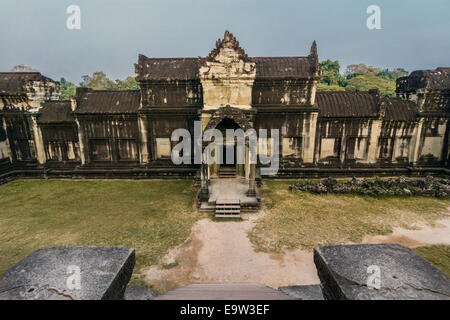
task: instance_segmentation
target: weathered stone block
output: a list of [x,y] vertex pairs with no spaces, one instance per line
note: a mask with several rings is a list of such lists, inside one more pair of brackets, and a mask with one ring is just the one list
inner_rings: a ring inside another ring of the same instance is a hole
[[156,292],[157,291],[151,290],[143,286],[135,286],[131,285],[133,286],[127,286],[124,297],[125,300],[153,300],[156,296],[160,295]]
[[122,299],[127,285],[131,277],[135,262],[135,253],[134,249],[115,247],[52,247],[35,251],[20,261],[0,276],[0,300],[58,300],[62,299],[79,300]]
[[[450,279],[445,275],[412,250],[399,245],[391,244],[364,244],[360,245],[346,245],[322,246],[314,249],[314,260],[323,289],[324,296],[327,299],[371,300],[382,299],[450,299]],[[373,278],[374,274],[369,273],[368,266],[377,266],[380,271],[380,278],[379,289],[373,286],[373,282],[368,282],[369,275]]]
[[322,289],[320,285],[302,285],[298,286],[288,286],[280,287],[279,290],[284,293],[294,298],[301,300],[324,300]]

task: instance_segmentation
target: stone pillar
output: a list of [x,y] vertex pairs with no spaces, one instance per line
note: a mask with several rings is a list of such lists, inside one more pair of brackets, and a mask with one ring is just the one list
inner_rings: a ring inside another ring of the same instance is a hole
[[39,164],[45,164],[46,160],[45,151],[42,135],[42,133],[37,123],[37,117],[36,113],[31,115],[32,127],[34,137],[36,152],[37,159]]
[[252,163],[252,159],[253,157],[256,161],[256,156],[252,154],[252,152],[256,152],[256,150],[251,150],[254,148],[250,148],[250,145],[248,148],[248,166],[249,170],[248,177],[249,185],[249,189],[247,193],[247,196],[252,197],[256,196],[256,180],[255,182],[256,176],[256,163]]
[[138,125],[140,133],[140,164],[144,164],[149,162],[148,142],[147,121],[147,120],[145,115],[140,114],[139,116],[138,114]]
[[414,138],[413,151],[410,158],[410,162],[414,163],[412,164],[415,165],[416,165],[419,158],[419,149],[421,138],[423,123],[424,118],[420,118],[417,125],[416,133]]
[[201,172],[200,170],[201,176],[201,183],[200,198],[199,200],[203,202],[209,200],[208,178],[208,166],[203,159],[201,166]]
[[84,165],[86,164],[86,156],[85,152],[86,152],[84,140],[83,130],[82,129],[78,119],[75,119],[76,125],[77,125],[78,137],[79,144],[80,156],[81,164]]
[[10,146],[9,139],[7,132],[7,127],[5,118],[3,117],[4,118],[0,118],[0,127],[1,125],[3,129],[5,134],[5,139],[2,143],[0,140],[0,148],[4,148],[3,149],[2,153],[9,159],[12,164],[13,160],[13,159]]
[[249,181],[249,189],[247,193],[247,196],[252,197],[256,196],[256,164],[250,164]]
[[318,114],[317,112],[309,113],[309,129],[306,128],[306,116],[304,120],[303,139],[304,139],[303,144],[303,163],[314,163],[315,141]]
[[378,142],[381,132],[381,130],[382,120],[378,119],[372,121],[370,132],[369,143],[367,158],[367,163],[372,164],[376,163],[377,161],[377,156]]

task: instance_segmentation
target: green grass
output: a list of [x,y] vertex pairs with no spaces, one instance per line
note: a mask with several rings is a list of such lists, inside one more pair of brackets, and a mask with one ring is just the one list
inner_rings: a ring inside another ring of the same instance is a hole
[[159,259],[172,248],[183,242],[189,235],[193,224],[202,216],[194,210],[195,189],[191,181],[68,181],[61,180],[36,181],[15,181],[0,187],[0,273],[4,271],[33,251],[39,248],[64,245],[69,246],[122,246],[136,249],[137,260],[132,280],[133,284],[143,284],[142,268],[158,263]]
[[439,269],[448,276],[450,277],[450,245],[434,245],[432,246],[427,246],[415,248],[414,250],[423,257]]
[[320,195],[298,191],[289,191],[288,187],[293,181],[267,181],[267,185],[260,189],[265,207],[265,215],[257,221],[255,226],[249,233],[249,237],[256,248],[262,251],[280,252],[284,249],[310,249],[318,245],[354,242],[361,242],[365,235],[379,235],[391,233],[394,227],[412,228],[414,223],[432,223],[437,219],[448,215],[447,209],[450,205],[450,199],[438,199],[430,197],[416,197],[386,196],[380,197],[353,195],[340,195],[332,194]]

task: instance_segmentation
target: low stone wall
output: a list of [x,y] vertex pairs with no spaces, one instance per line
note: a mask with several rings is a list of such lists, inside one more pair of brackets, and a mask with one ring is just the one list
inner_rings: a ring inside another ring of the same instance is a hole
[[408,179],[402,176],[395,179],[391,178],[385,179],[378,178],[372,179],[359,179],[354,178],[350,181],[340,182],[333,178],[324,179],[318,182],[309,180],[297,182],[293,184],[288,188],[291,190],[307,191],[322,194],[326,193],[347,194],[354,194],[378,196],[380,195],[423,196],[446,197],[450,197],[450,180],[445,178],[437,178],[430,176],[424,178]]
[[126,288],[132,274],[135,263],[135,253],[134,249],[114,247],[52,247],[35,251],[20,261],[0,276],[0,300],[108,300],[123,299]]
[[412,250],[399,245],[391,244],[362,244],[360,245],[346,245],[322,246],[314,249],[314,260],[320,280],[323,294],[326,299],[349,300],[450,300],[450,279],[436,268]]

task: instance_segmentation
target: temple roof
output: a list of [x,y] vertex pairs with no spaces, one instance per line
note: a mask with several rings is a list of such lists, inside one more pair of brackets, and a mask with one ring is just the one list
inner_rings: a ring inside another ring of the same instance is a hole
[[413,121],[417,118],[418,109],[417,105],[413,102],[407,100],[403,100],[396,98],[384,98],[383,101],[385,108],[386,106],[385,112],[384,119],[390,121]]
[[388,121],[415,121],[418,111],[417,105],[413,102],[396,98],[390,98],[381,96],[375,91],[324,91],[316,93],[316,103],[319,109],[319,117],[326,118],[359,117],[375,117],[379,116]]
[[118,114],[129,113],[135,113],[138,109],[140,105],[140,91],[130,90],[116,91],[90,90],[86,90],[77,95],[77,99],[78,105],[75,113],[80,114],[95,114],[114,113]]
[[375,117],[378,115],[380,99],[378,95],[369,92],[353,91],[330,91],[326,92],[316,92],[316,103],[319,108],[319,117],[331,118],[338,117]]
[[44,76],[39,72],[0,72],[0,95],[22,95],[27,93],[25,86],[27,82],[34,81],[53,81],[53,80]]
[[138,64],[135,65],[137,80],[153,80],[157,81],[162,80],[190,80],[199,79],[199,70],[201,59],[199,58],[149,58],[143,55],[139,55],[139,59]]
[[[139,62],[136,66],[137,81],[148,80],[158,81],[177,80],[194,80],[199,79],[199,68],[205,59],[203,58],[149,58],[143,55],[139,55]],[[251,59],[256,62],[256,80],[261,79],[310,79],[315,77],[316,66],[314,60],[309,57],[255,57]]]
[[254,59],[256,63],[256,79],[308,79],[314,77],[315,69],[315,61],[309,57],[255,57]]
[[397,80],[397,92],[408,91],[413,91],[418,89],[441,90],[450,90],[450,68],[445,68],[441,67],[434,70],[423,70],[413,71],[410,75],[406,77],[402,77]]
[[199,79],[199,68],[207,61],[213,61],[222,48],[231,48],[237,52],[240,60],[256,62],[256,80],[261,79],[310,79],[318,77],[320,68],[317,53],[317,47],[315,41],[313,42],[309,56],[297,57],[249,57],[241,47],[235,37],[230,32],[226,31],[223,39],[218,39],[215,47],[206,57],[190,58],[149,58],[141,54],[139,55],[138,62],[135,66],[136,78],[139,82],[147,80],[154,81],[187,80],[195,80]]
[[38,123],[55,123],[74,122],[74,118],[72,112],[71,105],[71,101],[48,101],[43,104],[40,115],[38,119]]

